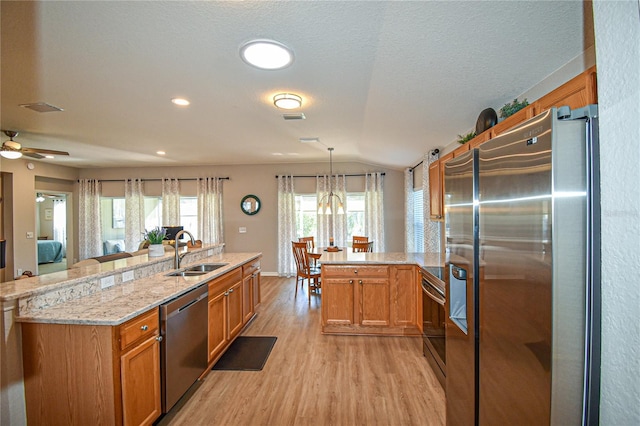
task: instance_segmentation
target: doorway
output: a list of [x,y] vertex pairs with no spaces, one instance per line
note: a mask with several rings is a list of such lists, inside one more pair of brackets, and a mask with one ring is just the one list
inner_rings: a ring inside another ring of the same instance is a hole
[[41,275],[56,272],[67,269],[68,235],[68,197],[66,193],[58,192],[36,191],[36,225],[37,247],[37,274]]

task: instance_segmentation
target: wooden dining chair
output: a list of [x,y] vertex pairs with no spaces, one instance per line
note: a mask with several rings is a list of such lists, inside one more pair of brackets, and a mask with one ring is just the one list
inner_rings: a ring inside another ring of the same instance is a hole
[[352,239],[352,243],[364,243],[368,242],[368,237],[364,236],[353,236]]
[[[307,244],[307,251],[310,252],[314,249],[315,249],[315,243],[314,238],[313,236],[309,236],[307,237],[301,237],[297,240],[300,242],[306,242]],[[312,267],[320,267],[320,262],[319,264],[318,257],[320,257],[316,255],[315,257],[311,255],[311,261]]]
[[352,244],[352,248],[353,252],[372,252],[373,246],[373,242],[353,242]]
[[304,284],[304,280],[307,280],[308,286],[308,290],[307,290],[309,302],[312,290],[317,293],[321,286],[320,280],[321,274],[320,268],[314,267],[310,264],[307,247],[307,242],[298,242],[292,241],[292,248],[296,265],[296,272],[295,297],[297,297],[298,280],[300,280],[302,285]]

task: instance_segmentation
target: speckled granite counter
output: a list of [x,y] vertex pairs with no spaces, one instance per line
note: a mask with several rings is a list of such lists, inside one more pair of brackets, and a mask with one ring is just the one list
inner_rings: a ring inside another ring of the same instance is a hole
[[[228,263],[217,270],[199,276],[175,277],[165,275],[170,271],[172,256],[149,260],[146,256],[133,257],[103,264],[61,272],[57,277],[49,276],[36,277],[11,283],[3,293],[5,300],[18,298],[19,308],[15,321],[22,322],[109,325],[118,325],[140,314],[204,283],[261,256],[261,253],[222,253],[206,256],[206,246],[201,253],[207,257],[199,256],[187,263],[183,263],[182,267],[200,263]],[[101,290],[100,279],[110,275],[118,278],[113,286]],[[133,270],[135,279],[122,283],[122,272]],[[144,267],[153,268],[141,277],[137,277],[139,270]]]
[[353,253],[350,248],[344,248],[339,252],[328,252],[318,248],[317,252],[322,254],[320,260],[321,264],[411,264],[415,264],[421,267],[426,266],[444,266],[445,259],[443,254],[437,253],[403,253],[399,252],[387,253]]

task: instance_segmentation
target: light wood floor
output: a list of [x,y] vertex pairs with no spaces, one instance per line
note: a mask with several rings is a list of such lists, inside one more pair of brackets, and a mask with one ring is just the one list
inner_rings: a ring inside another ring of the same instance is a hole
[[258,372],[228,371],[211,371],[189,396],[160,421],[162,425],[390,425],[443,425],[445,421],[445,395],[422,353],[421,338],[415,337],[330,336],[320,334],[320,297],[312,294],[311,307],[308,303],[306,289],[294,299],[294,279],[262,277],[262,303],[258,310],[258,316],[242,334],[247,335],[277,336],[277,341],[263,370]]

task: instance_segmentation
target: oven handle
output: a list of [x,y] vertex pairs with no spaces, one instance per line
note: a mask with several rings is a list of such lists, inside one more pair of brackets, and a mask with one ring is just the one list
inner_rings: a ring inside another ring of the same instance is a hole
[[444,307],[446,299],[444,294],[437,288],[430,283],[427,279],[423,278],[421,283],[423,292],[427,294],[432,300]]

